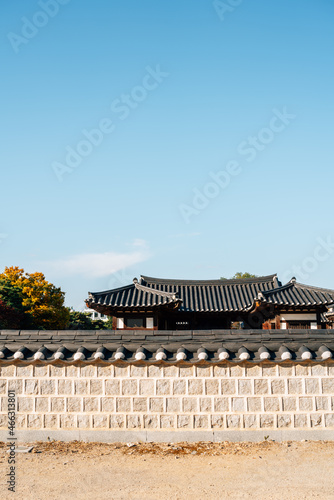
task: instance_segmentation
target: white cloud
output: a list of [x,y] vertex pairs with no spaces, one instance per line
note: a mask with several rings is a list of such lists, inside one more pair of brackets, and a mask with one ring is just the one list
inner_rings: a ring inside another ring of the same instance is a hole
[[145,240],[137,238],[133,242],[133,246],[136,247],[140,247],[146,249],[148,248],[147,242]]
[[63,259],[41,263],[41,267],[51,272],[56,272],[61,275],[79,275],[96,278],[110,275],[140,262],[147,260],[151,255],[145,242],[141,240],[135,240],[133,244],[134,251],[126,253],[109,252],[101,253],[87,253],[70,256]]

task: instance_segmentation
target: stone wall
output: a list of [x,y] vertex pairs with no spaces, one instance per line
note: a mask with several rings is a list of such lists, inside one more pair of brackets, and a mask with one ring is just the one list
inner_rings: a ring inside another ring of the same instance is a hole
[[246,362],[236,365],[228,363],[186,365],[180,364],[116,363],[70,364],[36,362],[32,364],[14,363],[0,366],[0,439],[4,440],[7,433],[7,392],[15,390],[17,403],[16,423],[18,439],[25,441],[42,438],[100,440],[108,441],[153,440],[161,441],[204,440],[258,440],[267,436],[278,439],[334,439],[334,363],[329,361],[320,363],[301,363],[291,362],[276,364],[268,362],[252,364]]

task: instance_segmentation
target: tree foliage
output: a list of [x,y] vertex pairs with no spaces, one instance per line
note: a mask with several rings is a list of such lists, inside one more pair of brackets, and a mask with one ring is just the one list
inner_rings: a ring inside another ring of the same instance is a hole
[[223,277],[219,278],[222,280],[231,279],[239,279],[256,278],[257,276],[258,275],[248,273],[248,272],[243,273],[241,272],[236,272],[231,278],[227,278]]
[[[20,301],[25,315],[31,318],[32,323],[31,327],[39,329],[65,329],[69,320],[69,311],[64,305],[64,301],[65,293],[46,280],[44,274],[37,272],[29,274],[24,272],[24,270],[17,267],[6,267],[4,272],[0,276],[0,280],[3,280],[7,285],[12,287],[12,292],[7,294],[7,306],[13,307],[15,300]],[[15,292],[17,294],[15,299]]]
[[20,329],[25,327],[26,319],[24,313],[20,313],[14,308],[8,305],[0,298],[0,329]]
[[107,321],[104,322],[104,328],[108,330],[112,330],[113,328],[113,317],[109,317]]
[[22,312],[26,311],[23,306],[23,297],[22,292],[20,288],[12,284],[8,278],[0,277],[0,298],[9,306]]
[[9,280],[0,277],[0,328],[5,329],[15,329],[28,328],[31,324],[31,317],[26,311],[23,305],[23,296],[20,287],[13,286]]
[[68,325],[68,329],[75,330],[95,330],[112,329],[112,318],[108,319],[108,321],[103,321],[100,319],[96,320],[92,320],[88,312],[69,311],[70,318]]
[[69,311],[69,321],[67,327],[68,329],[73,330],[92,330],[94,329],[93,322],[88,313],[81,312],[75,311]]

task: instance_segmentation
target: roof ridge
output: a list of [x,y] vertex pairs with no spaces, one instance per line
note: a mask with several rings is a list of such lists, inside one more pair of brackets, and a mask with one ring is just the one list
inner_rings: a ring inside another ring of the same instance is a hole
[[290,287],[295,285],[295,283],[290,281],[284,285],[279,286],[270,290],[262,291],[261,293],[264,295],[269,295],[278,291],[284,290]]
[[141,275],[140,277],[142,281],[151,283],[172,284],[178,285],[185,284],[201,285],[208,284],[223,285],[232,284],[255,283],[270,281],[274,281],[274,278],[277,278],[277,274],[271,274],[273,275],[261,276],[253,278],[243,278],[221,279],[198,280],[178,279],[173,279],[157,278]]
[[329,292],[330,293],[334,293],[334,290],[326,288],[314,286],[315,285],[309,285],[295,281],[294,277],[290,281],[283,285],[275,288],[271,290],[262,291],[261,293],[264,295],[269,295],[276,292],[280,290],[284,290],[290,287],[296,286],[302,288],[309,289],[313,289],[321,291]]
[[117,288],[106,290],[99,292],[88,292],[89,295],[101,295],[109,293],[126,289],[131,289],[129,288],[134,287],[134,283],[130,283],[132,284],[122,286]]
[[140,284],[139,283],[135,283],[135,288],[142,291],[153,294],[158,295],[164,297],[168,297],[174,300],[180,300],[178,301],[182,300],[178,298],[176,293],[174,292],[169,292],[158,290],[152,287],[148,287]]
[[293,284],[299,286],[302,288],[311,288],[316,290],[323,291],[331,293],[334,293],[334,290],[332,289],[325,288],[319,287],[312,285],[310,285],[304,284],[296,281],[291,284]]

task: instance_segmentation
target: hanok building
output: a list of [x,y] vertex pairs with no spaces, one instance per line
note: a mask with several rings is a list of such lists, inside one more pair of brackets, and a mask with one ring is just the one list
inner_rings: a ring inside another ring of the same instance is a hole
[[325,289],[298,283],[294,277],[284,286],[275,275],[245,279],[211,280],[204,281],[161,279],[141,276],[139,281],[135,278],[132,284],[115,289],[96,293],[90,293],[86,305],[97,312],[114,317],[114,329],[204,330],[233,328],[236,324],[237,328],[282,329],[314,329],[331,327],[334,319],[334,290]]

